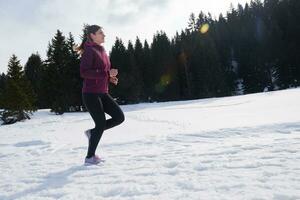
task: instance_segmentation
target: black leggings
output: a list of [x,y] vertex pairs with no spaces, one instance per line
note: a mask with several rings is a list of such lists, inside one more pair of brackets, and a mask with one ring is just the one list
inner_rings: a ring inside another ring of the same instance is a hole
[[[100,94],[92,93],[84,93],[82,94],[83,102],[84,104],[93,119],[95,124],[95,128],[91,129],[91,137],[89,141],[89,145],[88,149],[87,158],[89,158],[95,155],[95,153],[96,149],[104,131],[120,124],[124,121],[124,114],[120,107],[119,106],[113,99],[109,94],[105,94],[101,93]],[[111,117],[110,119],[106,120],[105,115],[105,113],[109,114]]]

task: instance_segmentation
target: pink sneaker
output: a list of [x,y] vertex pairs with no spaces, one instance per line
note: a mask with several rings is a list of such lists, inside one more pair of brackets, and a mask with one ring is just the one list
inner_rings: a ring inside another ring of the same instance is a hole
[[94,158],[100,162],[104,162],[105,161],[102,157],[101,159],[98,155],[93,156],[96,157]]
[[100,162],[104,162],[106,160],[101,159],[99,156],[95,155],[95,156],[90,157],[92,158],[85,158],[85,164],[96,165],[100,163]]

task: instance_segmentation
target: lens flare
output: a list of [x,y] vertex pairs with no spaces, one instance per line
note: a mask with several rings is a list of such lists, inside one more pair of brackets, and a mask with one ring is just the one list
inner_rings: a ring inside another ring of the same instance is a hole
[[205,34],[207,31],[208,33],[209,28],[209,24],[205,23],[206,24],[201,25],[200,30],[199,28],[200,33]]
[[161,77],[160,84],[164,86],[170,85],[169,84],[171,80],[171,79],[170,75],[166,74],[167,75],[164,75]]
[[166,88],[171,82],[171,75],[167,74],[163,75],[162,75],[158,84],[155,85],[155,88],[156,92],[161,93],[163,93]]

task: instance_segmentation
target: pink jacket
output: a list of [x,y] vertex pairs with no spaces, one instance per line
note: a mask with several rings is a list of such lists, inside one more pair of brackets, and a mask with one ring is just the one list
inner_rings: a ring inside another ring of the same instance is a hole
[[111,67],[111,64],[108,56],[103,47],[93,42],[86,42],[84,45],[84,51],[81,58],[80,63],[80,74],[83,79],[84,79],[83,82],[82,93],[108,93],[109,75],[109,71]]

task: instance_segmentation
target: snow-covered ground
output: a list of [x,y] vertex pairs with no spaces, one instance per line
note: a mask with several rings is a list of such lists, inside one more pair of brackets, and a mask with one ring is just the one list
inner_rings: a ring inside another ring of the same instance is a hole
[[31,120],[6,126],[0,126],[0,200],[23,199],[52,199],[84,200],[99,199],[153,200],[210,199],[300,199],[300,89],[287,90],[233,97],[186,101],[122,106],[126,119],[123,124],[104,133],[97,152],[107,161],[97,166],[84,166],[83,162],[87,148],[87,140],[82,131],[95,126],[88,113],[73,113],[60,116],[52,114],[47,110],[38,110]]

